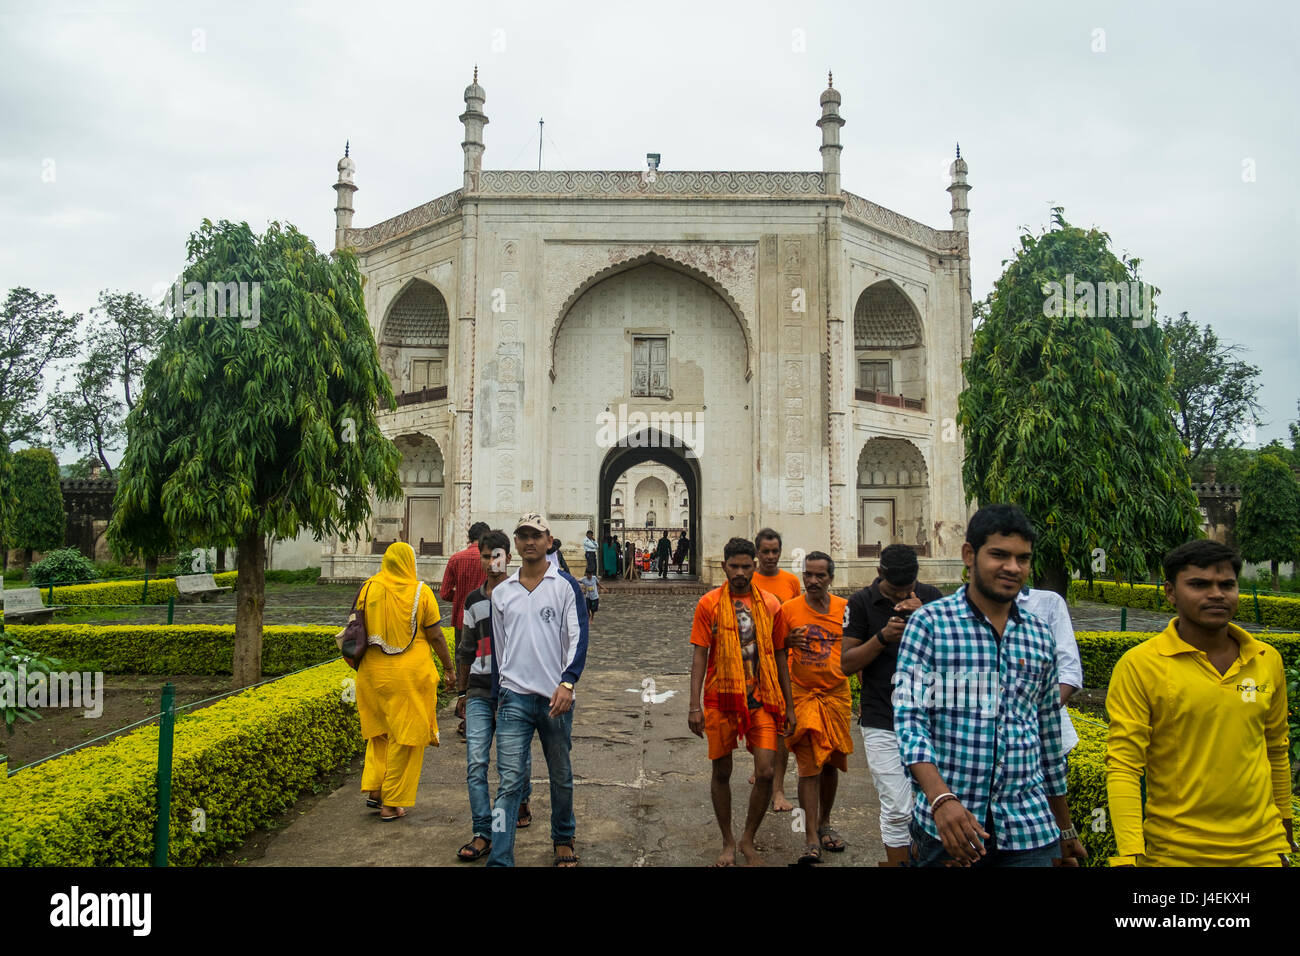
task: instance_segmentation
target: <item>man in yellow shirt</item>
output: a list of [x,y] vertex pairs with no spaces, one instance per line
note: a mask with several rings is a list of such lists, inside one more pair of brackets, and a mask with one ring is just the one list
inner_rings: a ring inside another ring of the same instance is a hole
[[[1230,622],[1237,612],[1240,557],[1230,548],[1207,539],[1180,545],[1164,558],[1165,594],[1179,615],[1159,635],[1127,651],[1114,668],[1106,701],[1111,724],[1106,761],[1109,806],[1119,855],[1110,860],[1116,866],[1281,866],[1283,853],[1294,852],[1290,795],[1286,685],[1280,653]],[[1146,771],[1145,820],[1140,795],[1140,776]]]

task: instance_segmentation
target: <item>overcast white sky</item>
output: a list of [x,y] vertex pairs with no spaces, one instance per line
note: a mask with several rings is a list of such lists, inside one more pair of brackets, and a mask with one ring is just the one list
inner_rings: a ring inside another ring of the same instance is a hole
[[662,152],[664,170],[820,170],[819,96],[830,67],[843,97],[843,187],[938,228],[950,228],[947,170],[956,140],[969,163],[974,295],[984,297],[1015,247],[1021,225],[1039,231],[1059,204],[1073,223],[1109,231],[1115,248],[1142,257],[1144,278],[1160,288],[1159,316],[1185,312],[1248,349],[1245,358],[1262,368],[1263,440],[1284,436],[1300,395],[1300,242],[1297,20],[1295,3],[1016,2],[670,3],[427,4],[386,2],[322,3],[5,3],[0,4],[0,292],[21,285],[56,294],[65,311],[86,312],[102,288],[147,292],[182,270],[186,236],[205,218],[292,221],[324,249],[332,247],[335,166],[347,138],[357,165],[356,226],[370,225],[456,188],[461,182],[462,95],[476,61],[487,96],[486,168],[536,168],[538,117],[546,118],[546,168],[641,169],[646,151]]

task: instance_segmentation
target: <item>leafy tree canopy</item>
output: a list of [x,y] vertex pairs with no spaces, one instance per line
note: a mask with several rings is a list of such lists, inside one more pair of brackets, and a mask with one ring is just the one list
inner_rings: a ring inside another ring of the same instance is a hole
[[1191,463],[1196,463],[1207,449],[1238,446],[1253,441],[1260,407],[1257,401],[1259,368],[1236,359],[1241,347],[1221,345],[1215,332],[1207,325],[1200,331],[1184,311],[1177,319],[1166,322],[1163,328],[1174,368],[1172,391],[1177,407],[1175,421],[1180,437],[1189,450]]
[[10,542],[14,547],[43,552],[59,548],[64,544],[66,516],[63,505],[58,464],[53,452],[45,448],[27,448],[13,453],[12,476],[14,492],[13,505],[9,520]]
[[[982,323],[973,336],[971,358],[963,365],[968,385],[959,400],[959,422],[966,444],[963,478],[968,496],[984,503],[1015,503],[1023,508],[1039,533],[1033,569],[1040,586],[1062,591],[1073,568],[1092,578],[1094,548],[1104,550],[1107,571],[1143,578],[1169,548],[1199,535],[1199,515],[1186,470],[1186,454],[1173,423],[1172,368],[1160,327],[1152,322],[1156,290],[1141,284],[1138,259],[1114,256],[1107,233],[1071,226],[1059,208],[1053,210],[1053,229],[1039,235],[1021,234],[1021,245],[981,309]],[[1147,304],[1144,316],[1131,301],[1125,315],[1098,295],[1077,297],[1072,307],[1060,308],[1060,288],[1104,290],[1106,282],[1141,289]]]
[[1272,588],[1276,589],[1280,562],[1300,560],[1300,484],[1288,464],[1274,454],[1260,454],[1242,484],[1242,498],[1235,529],[1242,556],[1247,562],[1270,562],[1273,580]]
[[75,331],[81,319],[80,315],[67,316],[58,307],[55,296],[19,287],[10,290],[0,312],[0,431],[12,443],[32,443],[39,440],[41,427],[48,410],[40,401],[45,370],[54,362],[75,355],[77,348]]

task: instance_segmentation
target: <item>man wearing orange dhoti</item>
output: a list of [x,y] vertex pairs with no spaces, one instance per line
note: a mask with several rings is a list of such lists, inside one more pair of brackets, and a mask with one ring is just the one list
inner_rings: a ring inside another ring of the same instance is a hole
[[851,696],[848,681],[841,668],[842,623],[847,601],[829,592],[835,566],[829,555],[815,550],[804,558],[804,594],[784,603],[776,620],[774,638],[788,648],[790,681],[794,699],[795,727],[785,743],[797,760],[799,800],[807,834],[816,834],[817,840],[809,839],[798,863],[810,864],[820,862],[822,849],[841,852],[846,844],[829,823],[838,783],[838,771],[847,771],[847,756],[853,749],[850,730]]

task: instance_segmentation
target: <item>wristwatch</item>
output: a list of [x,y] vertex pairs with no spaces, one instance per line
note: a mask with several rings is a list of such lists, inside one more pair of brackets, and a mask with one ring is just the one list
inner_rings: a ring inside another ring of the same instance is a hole
[[1060,831],[1060,840],[1064,841],[1078,838],[1077,828],[1072,825],[1071,827]]
[[564,687],[570,691],[571,693],[574,692],[574,685],[572,682],[564,681],[559,685]]

